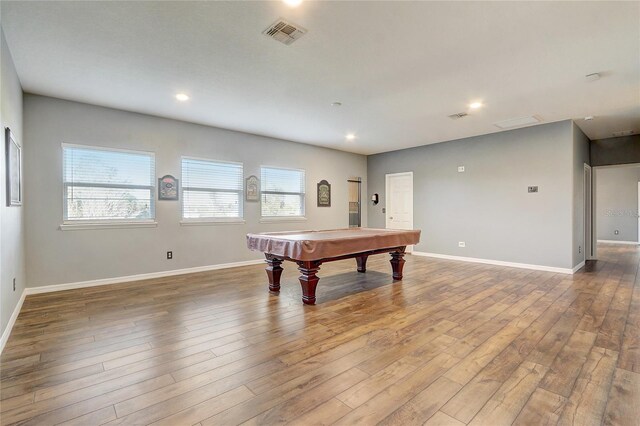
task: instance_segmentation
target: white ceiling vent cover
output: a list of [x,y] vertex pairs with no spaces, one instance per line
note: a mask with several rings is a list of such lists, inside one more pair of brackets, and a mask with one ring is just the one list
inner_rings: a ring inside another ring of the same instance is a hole
[[612,135],[612,136],[617,137],[625,136],[629,136],[634,134],[634,130],[627,130],[623,131],[614,132]]
[[451,119],[455,120],[463,118],[467,116],[468,114],[465,112],[461,112],[459,113],[454,114],[447,116]]
[[280,42],[286,45],[290,45],[305,34],[306,34],[307,30],[296,24],[288,22],[281,18],[280,18],[262,32],[263,34]]
[[527,117],[522,117],[510,119],[494,123],[495,126],[502,129],[506,129],[515,127],[519,127],[529,125],[540,123],[542,120],[535,116],[525,116]]

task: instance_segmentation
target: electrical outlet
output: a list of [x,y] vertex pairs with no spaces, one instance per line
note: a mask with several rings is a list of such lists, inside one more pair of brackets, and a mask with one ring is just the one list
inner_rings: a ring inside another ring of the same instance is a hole
[[386,208],[382,208],[382,212],[383,214],[386,213]]
[[466,247],[466,243],[464,242],[459,242],[458,245],[458,247]]
[[528,193],[537,193],[538,191],[538,186],[529,186],[528,189]]
[[457,169],[459,173],[465,172],[465,167],[463,166],[458,166],[458,168]]
[[173,258],[173,254],[172,251],[167,251],[167,259],[171,259]]
[[16,291],[16,280],[17,279],[13,278],[13,291]]

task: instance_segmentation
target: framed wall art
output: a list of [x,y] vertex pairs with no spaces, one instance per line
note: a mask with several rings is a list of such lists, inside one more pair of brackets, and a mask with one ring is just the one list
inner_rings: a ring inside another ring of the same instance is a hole
[[260,195],[259,179],[254,175],[252,175],[246,178],[245,187],[245,196],[247,201],[259,201]]
[[331,207],[331,185],[325,180],[321,180],[317,185],[317,207]]
[[22,167],[21,160],[21,146],[8,126],[5,130],[6,173],[6,180],[7,206],[18,206],[22,205],[22,196],[21,171]]
[[158,179],[158,199],[161,200],[174,200],[174,201],[179,199],[179,190],[178,185],[179,181],[171,175],[166,175]]

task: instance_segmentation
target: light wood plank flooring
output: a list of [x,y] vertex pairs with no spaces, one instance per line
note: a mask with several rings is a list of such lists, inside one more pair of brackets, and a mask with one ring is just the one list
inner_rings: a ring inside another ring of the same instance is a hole
[[302,306],[295,265],[286,263],[280,296],[269,295],[262,265],[123,284],[28,296],[1,359],[1,424],[115,424],[216,425],[288,423],[300,425],[322,424],[529,425],[547,424],[640,425],[640,279],[637,275],[640,252],[635,246],[600,246],[601,259],[574,276],[408,256],[403,282],[391,283],[388,255],[371,257],[367,274],[356,273],[354,259],[322,265],[317,306]]

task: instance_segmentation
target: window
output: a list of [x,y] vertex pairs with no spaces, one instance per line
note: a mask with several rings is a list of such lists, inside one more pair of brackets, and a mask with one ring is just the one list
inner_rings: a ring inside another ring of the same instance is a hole
[[268,167],[261,167],[261,213],[263,217],[302,217],[305,213],[305,174],[304,170],[287,169]]
[[153,153],[107,149],[83,146],[63,145],[63,164],[64,210],[63,217],[65,221],[105,222],[110,221],[134,222],[141,221],[152,221],[155,217],[155,158]]
[[232,218],[241,219],[243,215],[243,165],[239,163],[213,161],[183,157],[182,162],[183,219],[228,219]]

